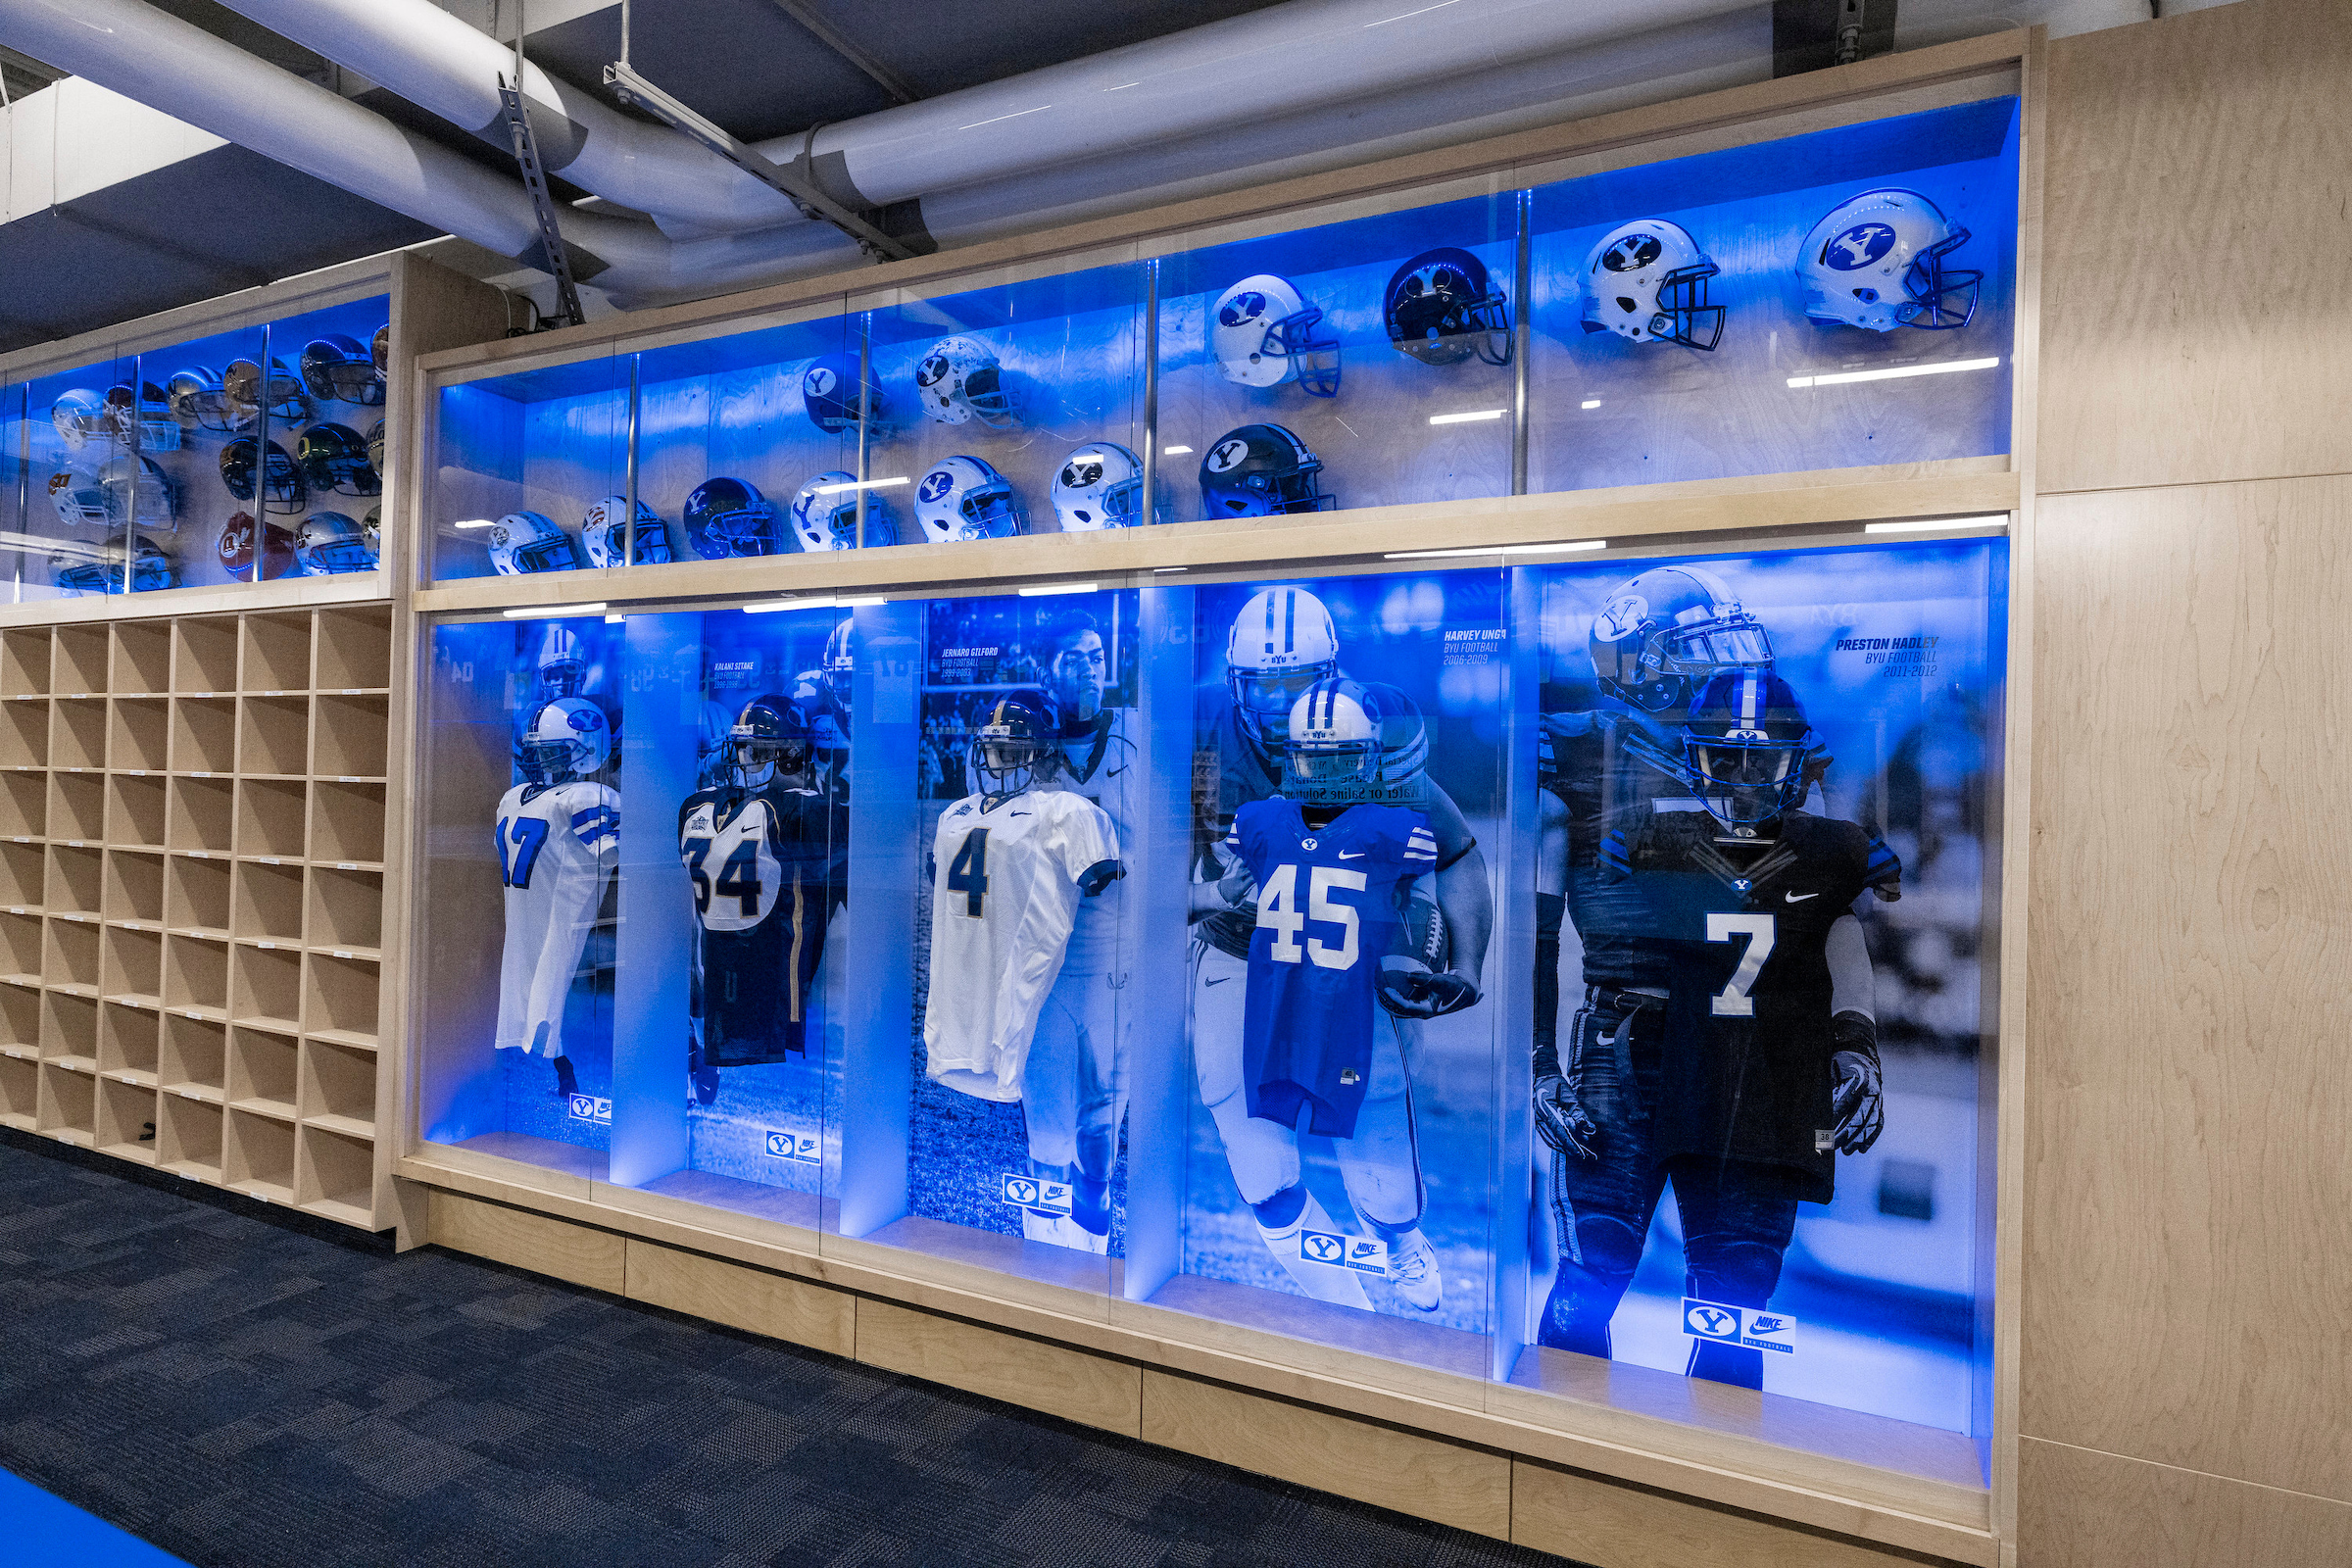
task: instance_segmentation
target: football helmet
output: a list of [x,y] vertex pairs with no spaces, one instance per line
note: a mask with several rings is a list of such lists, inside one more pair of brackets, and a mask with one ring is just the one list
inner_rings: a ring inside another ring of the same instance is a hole
[[751,482],[723,475],[707,480],[688,496],[682,513],[690,546],[701,559],[719,560],[740,557],[760,557],[785,553],[786,545],[779,539],[774,508]]
[[297,446],[297,459],[309,489],[315,494],[335,493],[357,497],[379,495],[383,490],[379,470],[370,463],[368,444],[351,427],[335,422],[320,422],[301,432]]
[[1966,326],[1973,318],[1983,274],[1980,270],[1946,269],[1944,260],[1971,237],[1967,229],[1949,224],[1933,200],[1908,189],[1888,187],[1870,190],[1847,199],[1818,220],[1807,234],[1795,268],[1809,318],[1888,333],[1900,324],[1940,331]]
[[528,719],[518,745],[522,770],[531,781],[548,785],[567,782],[598,772],[611,754],[611,732],[603,711],[592,702],[579,697],[562,697],[542,703]]
[[118,594],[123,592],[126,561],[130,579],[129,590],[135,592],[169,589],[178,585],[176,567],[171,557],[152,541],[140,537],[131,550],[119,538],[99,546],[76,545],[53,554],[50,560],[57,588],[72,594]]
[[1725,669],[1771,669],[1774,656],[1768,632],[1713,573],[1695,566],[1672,565],[1645,570],[1620,587],[1594,615],[1587,647],[1601,690],[1632,707],[1652,713],[1671,711],[1687,701],[1692,684]]
[[381,506],[370,508],[362,519],[362,534],[366,549],[380,562],[381,558]]
[[314,399],[321,402],[339,400],[366,406],[381,406],[385,401],[385,380],[370,352],[349,335],[328,333],[306,344],[299,361],[303,383]]
[[370,359],[378,376],[388,376],[390,345],[389,321],[378,327],[372,337],[370,347]]
[[1011,486],[991,465],[976,456],[960,455],[944,459],[926,473],[916,488],[915,511],[918,521],[930,543],[1010,536],[1028,532],[1028,518]]
[[198,366],[174,371],[165,383],[166,401],[173,417],[185,427],[228,433],[235,428],[234,414],[224,391],[220,375],[210,368]]
[[1363,801],[1373,793],[1381,777],[1382,731],[1378,702],[1360,683],[1343,678],[1327,678],[1314,682],[1295,703],[1290,712],[1283,754],[1283,793],[1317,805]]
[[1506,297],[1492,284],[1486,265],[1469,251],[1456,247],[1438,247],[1407,260],[1392,276],[1385,294],[1384,318],[1394,347],[1428,365],[1440,366],[1457,363],[1474,355],[1494,367],[1510,364],[1513,355],[1511,312]]
[[295,545],[297,558],[307,575],[325,575],[375,570],[378,564],[377,555],[361,523],[341,512],[321,511],[311,514],[295,526]]
[[275,441],[269,442],[267,460],[257,459],[257,437],[244,435],[225,444],[218,461],[222,482],[234,499],[245,503],[256,500],[257,467],[267,467],[260,479],[264,513],[298,514],[307,506],[307,492],[301,468]]
[[1725,670],[1710,677],[1695,695],[1683,727],[1683,759],[1677,774],[1713,818],[1736,836],[1747,838],[1801,805],[1812,779],[1812,764],[1824,755],[1824,744],[1808,723],[1798,700],[1787,682],[1767,670]]
[[1270,423],[1251,423],[1232,429],[1211,444],[1199,468],[1205,516],[1212,518],[1318,512],[1337,509],[1338,497],[1320,492],[1317,476],[1323,465],[1313,452],[1286,426]]
[[816,358],[804,369],[801,384],[805,411],[813,424],[830,435],[855,431],[861,422],[879,428],[888,418],[888,396],[866,375],[858,354],[839,353]]
[[1134,526],[1148,521],[1143,497],[1143,463],[1134,451],[1111,441],[1091,442],[1072,451],[1065,459],[1052,486],[1052,503],[1063,532],[1094,531],[1105,528]]
[[140,528],[176,529],[173,489],[161,467],[147,457],[124,454],[110,461],[100,469],[99,478],[111,518],[118,523],[136,523]]
[[921,404],[929,417],[948,424],[961,424],[975,418],[991,428],[1010,428],[1017,418],[1014,403],[994,351],[969,336],[954,335],[935,342],[916,368],[916,381]]
[[94,474],[81,467],[67,466],[55,470],[48,482],[48,494],[60,519],[69,525],[111,526],[113,519],[108,493]]
[[386,470],[385,455],[386,447],[386,425],[384,420],[378,419],[372,424],[368,433],[366,442],[368,461],[380,477]]
[[488,531],[487,544],[490,561],[497,574],[512,575],[577,569],[580,564],[570,536],[544,514],[521,510],[499,518]]
[[829,636],[824,650],[822,668],[826,684],[838,701],[846,705],[850,699],[855,667],[854,644],[856,623],[854,614],[841,617]]
[[309,420],[312,408],[302,381],[279,358],[271,356],[267,379],[258,361],[248,357],[231,361],[222,371],[223,393],[239,427],[254,422],[266,402],[271,421],[293,424]]
[[77,451],[91,438],[105,439],[110,432],[109,411],[105,398],[98,392],[85,388],[72,388],[61,394],[54,400],[50,411],[53,424],[69,449]]
[[1708,281],[1721,270],[1680,224],[1659,218],[1625,222],[1601,237],[1587,258],[1582,284],[1583,303],[1582,323],[1587,332],[1614,332],[1636,342],[1672,342],[1711,352],[1718,344],[1724,324],[1725,307],[1710,303]]
[[295,535],[273,523],[259,523],[251,513],[242,511],[232,514],[220,534],[217,549],[221,566],[234,577],[251,581],[254,568],[257,530],[261,535],[262,580],[271,580],[288,574],[297,565]]
[[780,772],[794,775],[807,769],[811,744],[811,727],[808,714],[797,703],[781,695],[769,694],[754,699],[740,712],[730,730],[729,781],[740,788],[757,789],[766,786]]
[[1313,684],[1339,676],[1339,653],[1335,626],[1327,607],[1316,595],[1302,588],[1283,587],[1258,590],[1245,605],[1230,627],[1226,659],[1226,679],[1235,714],[1246,737],[1262,751],[1278,750],[1297,702]]
[[1211,350],[1226,380],[1253,387],[1274,387],[1294,377],[1310,396],[1336,397],[1341,380],[1341,343],[1329,333],[1316,335],[1325,312],[1306,304],[1292,282],[1275,274],[1256,274],[1235,283],[1215,301],[1208,329]]
[[[603,568],[620,565],[629,550],[626,522],[629,508],[625,496],[606,496],[586,511],[580,537],[592,566]],[[664,521],[641,499],[637,504],[634,554],[628,564],[668,564],[673,559]]]
[[[837,470],[817,474],[800,486],[791,505],[792,528],[801,551],[815,552],[855,549],[858,546],[858,511],[859,491],[853,474]],[[895,517],[879,494],[867,495],[864,541],[871,546],[889,546],[898,543]]]
[[549,626],[542,639],[537,659],[538,693],[543,700],[579,695],[584,687],[587,674],[587,661],[581,640],[576,633],[562,625]]
[[1004,693],[979,727],[971,753],[974,769],[989,787],[984,792],[990,800],[999,800],[1025,792],[1036,784],[1050,781],[1058,770],[1063,756],[1058,742],[1060,723],[1048,697],[1034,690],[1022,689]]
[[135,450],[167,452],[179,450],[184,432],[172,413],[165,390],[152,382],[142,380],[136,391],[127,382],[111,387],[106,395],[106,425],[109,436],[121,444]]

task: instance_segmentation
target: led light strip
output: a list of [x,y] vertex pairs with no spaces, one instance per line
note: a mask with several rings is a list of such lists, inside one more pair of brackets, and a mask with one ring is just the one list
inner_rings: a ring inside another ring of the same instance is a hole
[[1797,389],[1992,368],[2002,363],[1998,357],[1981,359],[1788,377],[1787,386]]

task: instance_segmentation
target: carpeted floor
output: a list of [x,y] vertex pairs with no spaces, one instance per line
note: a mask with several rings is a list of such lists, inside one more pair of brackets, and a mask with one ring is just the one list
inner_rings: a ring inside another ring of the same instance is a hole
[[889,1565],[1412,1565],[1416,1568],[1532,1568],[1563,1561],[930,1385],[431,1249],[407,1254],[217,1194],[186,1194],[10,1131],[0,1137],[0,1466],[203,1568],[526,1568]]

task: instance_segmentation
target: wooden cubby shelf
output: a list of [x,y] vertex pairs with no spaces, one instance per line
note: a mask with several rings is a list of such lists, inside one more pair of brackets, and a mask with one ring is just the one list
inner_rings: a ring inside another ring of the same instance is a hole
[[392,607],[368,603],[0,628],[0,1123],[366,1228],[390,1220],[378,1198],[388,1166],[376,1145],[386,809],[393,654]]

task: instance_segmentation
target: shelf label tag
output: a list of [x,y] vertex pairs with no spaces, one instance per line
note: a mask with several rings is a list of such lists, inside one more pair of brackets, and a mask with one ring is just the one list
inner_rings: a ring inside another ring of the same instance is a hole
[[330,954],[333,957],[348,959],[353,957],[354,954],[348,950],[330,950]]
[[338,868],[346,870],[359,870],[359,862],[338,862]]

